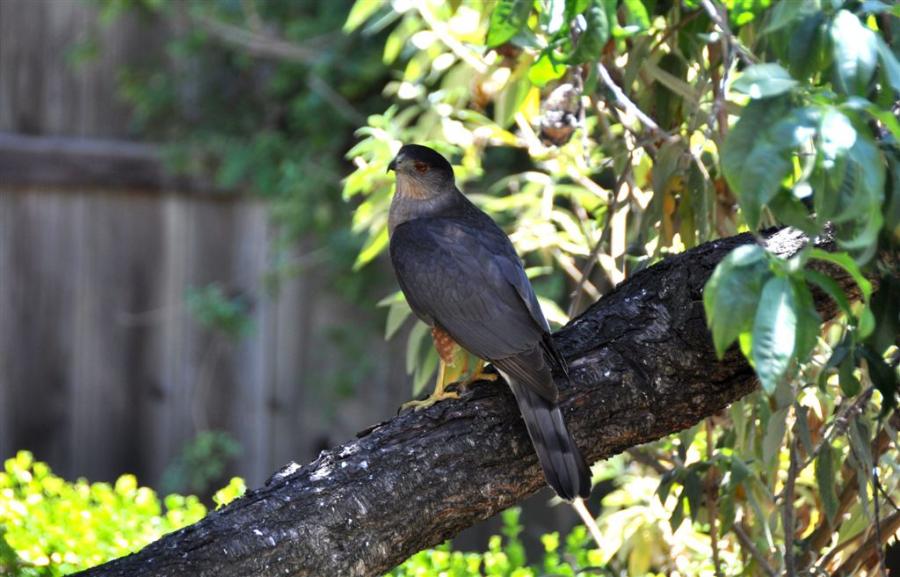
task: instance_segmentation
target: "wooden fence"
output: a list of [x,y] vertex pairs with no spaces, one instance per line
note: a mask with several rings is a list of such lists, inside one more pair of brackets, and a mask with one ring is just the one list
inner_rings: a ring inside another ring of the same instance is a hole
[[[197,431],[209,428],[228,430],[244,449],[234,472],[256,485],[288,460],[306,461],[322,448],[393,414],[409,392],[399,343],[384,344],[374,311],[354,309],[337,297],[323,278],[323,268],[311,263],[272,296],[263,287],[263,276],[271,263],[276,232],[262,203],[250,197],[213,193],[165,175],[154,146],[129,141],[128,109],[114,96],[117,69],[162,48],[166,30],[131,17],[105,28],[97,24],[96,4],[77,0],[1,0],[0,5],[0,460],[26,447],[64,476],[108,480],[123,472],[137,472],[142,483],[157,484],[163,472]],[[248,297],[254,330],[236,341],[200,326],[184,306],[187,290],[214,282]],[[95,35],[102,49],[96,60],[73,67],[67,53],[85,35]],[[344,372],[365,370],[364,385],[347,399],[339,399],[332,388]],[[338,337],[349,332],[368,349],[352,355]],[[307,242],[295,248],[298,260],[316,247]]]

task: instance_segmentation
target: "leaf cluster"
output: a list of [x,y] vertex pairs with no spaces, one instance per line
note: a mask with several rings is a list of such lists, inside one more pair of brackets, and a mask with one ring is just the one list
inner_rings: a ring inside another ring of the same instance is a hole
[[16,456],[5,461],[0,477],[0,573],[13,577],[37,577],[65,575],[135,551],[165,534],[197,521],[206,514],[206,507],[195,497],[172,494],[161,499],[152,489],[139,486],[134,475],[123,475],[113,483],[89,483],[82,479],[72,483],[54,475],[46,464],[35,460],[30,453],[21,450]]

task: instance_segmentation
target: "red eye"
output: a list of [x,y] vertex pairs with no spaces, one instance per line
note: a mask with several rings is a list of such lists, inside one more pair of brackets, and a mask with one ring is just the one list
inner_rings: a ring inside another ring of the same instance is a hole
[[423,162],[417,161],[413,164],[417,172],[422,173],[426,173],[428,170],[428,165]]

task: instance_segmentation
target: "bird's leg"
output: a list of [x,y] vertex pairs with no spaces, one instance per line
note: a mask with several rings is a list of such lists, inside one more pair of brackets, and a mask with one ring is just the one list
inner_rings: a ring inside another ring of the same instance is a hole
[[457,345],[447,333],[438,327],[432,327],[432,336],[434,344],[440,358],[437,378],[434,390],[430,396],[422,400],[412,400],[401,405],[401,410],[411,408],[418,410],[426,408],[444,399],[451,398],[458,398],[460,393],[446,390],[446,367],[453,364],[453,359],[454,349]]

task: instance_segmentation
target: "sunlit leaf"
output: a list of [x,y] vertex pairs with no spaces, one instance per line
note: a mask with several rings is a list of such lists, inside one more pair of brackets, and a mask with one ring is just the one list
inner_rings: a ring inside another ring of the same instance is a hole
[[757,309],[753,329],[753,344],[752,353],[756,371],[765,392],[773,393],[778,380],[785,375],[795,352],[798,326],[797,304],[790,281],[786,277],[777,276],[767,281],[763,288]]
[[754,229],[758,226],[761,209],[780,190],[783,180],[793,171],[792,154],[794,149],[811,138],[815,125],[815,115],[809,110],[793,109],[785,97],[778,97],[770,99],[753,100],[744,110],[739,121],[729,133],[722,152],[722,166],[729,184],[737,194],[748,225]]
[[708,321],[711,327],[717,355],[721,358],[727,349],[741,333],[752,329],[762,288],[769,275],[767,262],[764,249],[754,244],[738,246],[720,262],[711,276],[704,290],[704,305]]
[[543,53],[538,59],[529,69],[528,78],[531,83],[537,86],[544,86],[549,82],[561,78],[565,73],[568,67],[564,64],[559,62],[555,62],[548,53]]
[[809,254],[810,258],[829,262],[840,267],[850,275],[856,283],[862,292],[864,300],[868,301],[872,293],[872,284],[862,273],[859,267],[853,259],[845,253],[836,252],[838,253],[828,252],[814,247]]
[[876,67],[878,55],[878,49],[875,33],[864,25],[853,13],[846,10],[840,10],[834,17],[831,27],[831,38],[833,43],[835,78],[837,87],[847,94],[853,94],[864,95]]
[[584,13],[586,28],[581,34],[573,51],[568,60],[572,64],[579,64],[591,60],[598,59],[602,49],[610,37],[610,26],[603,0],[592,0]]
[[829,524],[833,523],[838,509],[838,503],[835,489],[835,485],[837,478],[834,457],[834,450],[826,439],[815,461],[815,471],[816,483]]
[[772,466],[782,447],[786,430],[786,419],[789,407],[785,407],[773,413],[769,418],[763,440],[762,449],[763,462],[768,466]]
[[732,84],[732,89],[745,94],[755,99],[766,98],[782,94],[797,86],[798,82],[791,77],[789,72],[776,63],[766,63],[752,66],[745,70]]
[[532,0],[496,0],[491,13],[486,42],[488,47],[496,47],[509,41],[525,26],[533,4]]

